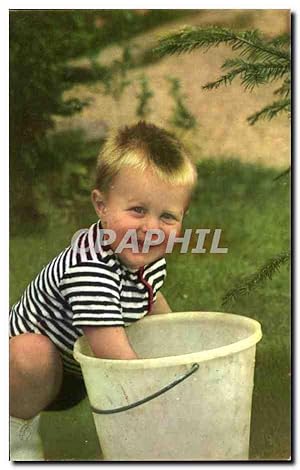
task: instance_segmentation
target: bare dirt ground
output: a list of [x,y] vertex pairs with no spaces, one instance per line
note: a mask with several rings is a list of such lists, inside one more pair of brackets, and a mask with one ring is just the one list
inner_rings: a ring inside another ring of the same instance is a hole
[[[118,126],[132,123],[136,121],[137,94],[139,89],[138,80],[142,73],[146,74],[154,96],[150,103],[151,111],[148,119],[159,125],[167,126],[175,103],[169,94],[169,85],[165,76],[173,76],[180,79],[188,108],[197,119],[199,125],[196,132],[189,132],[182,137],[192,151],[195,160],[206,158],[238,158],[242,161],[259,163],[266,166],[286,168],[290,163],[290,121],[285,114],[270,121],[260,121],[252,127],[245,121],[248,116],[274,100],[273,92],[280,84],[256,88],[252,93],[244,91],[240,84],[234,82],[231,86],[209,91],[202,90],[201,86],[219,77],[221,73],[221,66],[225,59],[232,56],[230,47],[221,47],[210,49],[206,54],[199,50],[189,54],[167,57],[156,63],[140,69],[130,70],[129,78],[134,81],[126,90],[119,102],[115,101],[112,97],[103,95],[103,85],[99,83],[92,86],[76,86],[67,93],[67,97],[92,98],[91,105],[78,114],[69,118],[57,118],[56,123],[59,129],[79,127],[84,129],[89,137],[98,137],[105,127]],[[158,38],[166,33],[180,28],[185,25],[198,25],[204,26],[216,24],[229,27],[238,25],[241,30],[257,28],[270,36],[289,31],[289,10],[200,10],[187,18],[161,26],[135,38],[132,42],[148,48],[157,43]],[[113,46],[100,53],[99,59],[101,63],[107,64],[119,57],[121,52],[119,47]]]

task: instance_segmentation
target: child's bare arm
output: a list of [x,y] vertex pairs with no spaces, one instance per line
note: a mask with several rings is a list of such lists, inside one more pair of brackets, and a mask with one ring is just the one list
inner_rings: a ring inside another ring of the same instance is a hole
[[[89,327],[81,327],[88,340],[92,350],[96,357],[111,359],[122,359],[126,360],[138,358],[130,344],[124,328],[122,327],[96,327],[93,326]],[[169,313],[171,309],[162,293],[158,292],[155,303],[153,307],[152,314]]]
[[125,331],[123,327],[92,327],[83,327],[82,329],[88,340],[92,350],[96,357],[110,359],[137,359],[137,356],[130,344]]
[[158,292],[157,295],[156,300],[153,307],[152,314],[156,314],[169,313],[173,311],[171,309],[165,298],[161,292]]

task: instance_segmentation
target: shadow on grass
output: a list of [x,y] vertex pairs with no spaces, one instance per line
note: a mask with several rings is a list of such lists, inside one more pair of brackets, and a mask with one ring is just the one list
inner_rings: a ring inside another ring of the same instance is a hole
[[255,374],[255,382],[253,398],[250,450],[250,458],[254,460],[288,460],[291,455],[291,410],[290,405],[291,391],[290,348],[289,349],[290,336],[274,335],[265,338],[257,347],[257,356]]
[[89,461],[102,460],[103,458],[92,416],[89,406],[88,398],[68,410],[57,412],[52,411],[42,413],[41,422],[41,432],[46,460],[53,461],[69,460],[76,461]]

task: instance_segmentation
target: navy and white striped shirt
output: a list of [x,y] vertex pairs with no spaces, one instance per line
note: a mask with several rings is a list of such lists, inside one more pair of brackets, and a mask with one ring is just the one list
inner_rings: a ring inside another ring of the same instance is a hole
[[163,284],[166,274],[166,263],[164,257],[138,270],[133,271],[122,264],[111,249],[104,250],[99,241],[100,222],[94,224],[86,231],[81,231],[71,245],[46,265],[34,280],[29,284],[21,298],[10,310],[10,335],[13,336],[27,332],[41,333],[49,337],[59,349],[62,355],[65,367],[69,372],[78,373],[80,369],[77,363],[73,358],[74,341],[83,334],[81,327],[86,326],[127,326],[140,319],[150,312],[152,304],[156,299],[156,294]]

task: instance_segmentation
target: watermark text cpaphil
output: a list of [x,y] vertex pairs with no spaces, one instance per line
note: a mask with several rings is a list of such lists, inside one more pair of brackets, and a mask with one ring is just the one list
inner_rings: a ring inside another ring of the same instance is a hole
[[[180,253],[186,253],[199,254],[208,252],[212,254],[228,254],[228,247],[220,247],[220,242],[222,230],[218,228],[213,230],[204,228],[200,229],[185,229],[183,235],[179,236],[175,230],[170,232],[166,241],[166,235],[164,231],[159,229],[148,229],[145,234],[141,235],[134,229],[127,230],[119,242],[115,249],[115,253],[120,253],[125,249],[131,249],[133,253],[148,253],[151,248],[166,242],[166,246],[165,253],[172,253],[175,245],[181,244]],[[117,236],[114,230],[108,229],[99,229],[99,239],[94,242],[94,250],[99,253],[102,247],[108,247],[116,241]],[[88,232],[88,229],[80,229],[73,236],[71,242],[71,246],[84,251],[88,252],[89,248],[78,242],[81,236]],[[209,252],[204,246],[207,241],[207,235],[212,234],[211,243]],[[195,237],[197,242],[195,247]]]

